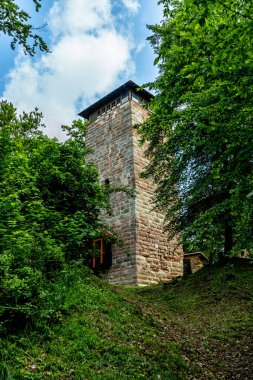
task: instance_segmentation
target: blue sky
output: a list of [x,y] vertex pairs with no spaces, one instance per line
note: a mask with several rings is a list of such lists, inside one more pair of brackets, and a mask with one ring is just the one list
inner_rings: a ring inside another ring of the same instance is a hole
[[60,128],[61,124],[69,124],[76,116],[78,112],[126,81],[130,79],[141,85],[155,79],[157,72],[153,65],[154,57],[152,49],[146,39],[150,34],[145,25],[160,22],[162,15],[161,9],[157,4],[156,0],[54,0],[42,1],[42,7],[38,15],[33,10],[33,4],[32,0],[25,1],[15,0],[21,6],[26,6],[32,17],[31,23],[36,27],[47,23],[41,34],[48,44],[51,54],[37,54],[32,58],[23,54],[22,49],[18,48],[13,52],[10,48],[8,37],[0,36],[1,49],[3,53],[0,71],[0,97],[12,102],[19,112],[32,110],[37,106],[43,113],[46,126],[46,133],[50,136],[62,137]]

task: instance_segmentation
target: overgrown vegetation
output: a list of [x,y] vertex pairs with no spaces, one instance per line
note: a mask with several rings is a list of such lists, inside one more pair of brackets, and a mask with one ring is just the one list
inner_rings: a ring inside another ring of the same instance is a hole
[[155,61],[159,68],[159,76],[149,87],[157,93],[151,105],[153,112],[148,120],[138,127],[143,141],[148,144],[147,154],[151,160],[144,175],[153,179],[158,185],[155,201],[158,207],[166,211],[167,228],[171,235],[182,233],[186,252],[203,250],[212,260],[223,259],[224,254],[238,254],[242,249],[253,250],[253,222],[253,136],[252,119],[253,115],[252,90],[253,59],[252,52],[253,30],[253,1],[231,0],[161,0],[164,10],[161,24],[149,27],[154,34],[149,38],[157,57]]
[[12,105],[2,101],[0,108],[0,266],[0,329],[4,329],[15,324],[20,326],[35,318],[39,312],[41,300],[44,296],[50,283],[66,264],[80,260],[86,263],[90,253],[88,244],[96,237],[100,235],[101,223],[99,219],[100,210],[108,207],[108,194],[99,184],[97,170],[93,165],[85,163],[85,156],[87,152],[84,141],[85,125],[81,122],[74,122],[72,127],[65,127],[70,137],[64,142],[60,142],[56,139],[50,139],[41,132],[41,114],[36,110],[29,114],[24,113],[19,117]]
[[[253,359],[253,268],[250,262],[230,262],[224,267],[210,266],[186,279],[176,279],[170,283],[142,289],[113,287],[93,276],[84,266],[89,257],[89,242],[100,234],[102,225],[99,219],[100,209],[109,209],[108,192],[124,189],[104,189],[99,185],[97,169],[85,161],[87,150],[84,142],[85,124],[75,121],[71,127],[63,127],[68,133],[68,139],[64,142],[49,138],[41,132],[41,115],[37,110],[17,116],[14,106],[3,101],[0,106],[0,376],[2,380],[23,379],[94,379],[98,380],[139,379],[175,380],[186,379],[248,379],[252,377]],[[190,250],[202,250],[215,260],[228,253],[236,253],[242,249],[252,250],[253,183],[252,98],[252,1],[160,0],[164,7],[164,18],[160,25],[150,27],[154,34],[150,39],[156,53],[160,74],[150,88],[157,91],[151,117],[139,128],[143,141],[149,143],[148,154],[151,160],[145,175],[153,178],[158,185],[156,204],[167,212],[168,230],[173,234],[182,232],[185,246]],[[37,46],[43,51],[48,51],[46,44],[29,23],[29,14],[21,10],[13,0],[2,2],[0,12],[0,31],[12,37],[12,49],[18,42],[27,54],[34,55]],[[33,0],[37,11],[41,0]]]
[[133,378],[137,379],[150,378],[157,378],[157,374],[174,379],[182,378],[183,361],[174,343],[157,342],[156,330],[152,325],[152,320],[146,321],[140,309],[129,301],[115,289],[97,279],[78,265],[74,265],[60,275],[57,281],[49,287],[44,295],[45,302],[40,317],[36,321],[36,329],[30,331],[13,334],[1,341],[1,353],[2,361],[10,368],[14,378],[29,379],[120,379]]
[[[31,24],[29,23],[30,15],[19,6],[15,1],[11,0],[5,0],[1,1],[0,8],[0,33],[4,33],[12,38],[11,43],[11,48],[15,49],[16,45],[18,44],[22,46],[25,54],[34,55],[37,47],[44,52],[49,52],[47,45],[40,35],[36,33],[40,28],[36,28]],[[41,0],[29,0],[34,2],[35,9],[37,13],[41,6]]]
[[185,279],[177,279],[169,283],[145,288],[127,288],[111,286],[90,274],[77,264],[68,267],[48,289],[44,297],[43,308],[34,328],[13,332],[0,341],[1,351],[0,356],[3,364],[11,374],[11,379],[108,379],[159,379],[163,380],[184,379],[241,379],[250,378],[253,362],[253,268],[251,264],[242,264],[230,263],[224,267],[208,267]]

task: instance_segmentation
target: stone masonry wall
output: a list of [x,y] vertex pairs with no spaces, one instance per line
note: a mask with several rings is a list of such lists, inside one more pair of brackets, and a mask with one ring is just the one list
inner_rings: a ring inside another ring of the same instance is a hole
[[[133,142],[131,122],[131,111],[130,102],[117,107],[109,113],[105,114],[87,126],[86,144],[95,151],[87,158],[94,162],[99,168],[101,183],[106,179],[109,179],[111,185],[126,185],[135,187],[133,153]],[[118,247],[116,244],[112,246],[112,266],[107,275],[109,283],[134,285],[137,283],[136,272],[135,244],[136,240],[135,215],[135,200],[128,195],[122,192],[111,194],[112,216],[105,217],[122,239],[124,243],[123,247]]]
[[113,263],[107,275],[108,281],[115,284],[142,285],[152,284],[168,280],[183,273],[183,259],[182,250],[177,241],[168,241],[163,229],[163,214],[152,209],[151,199],[154,193],[155,187],[150,180],[140,178],[140,174],[148,161],[144,156],[144,149],[139,146],[137,132],[132,128],[134,124],[140,123],[148,117],[148,112],[134,101],[129,101],[117,107],[89,124],[87,128],[86,144],[94,150],[89,158],[99,167],[101,183],[106,179],[110,179],[110,184],[118,185],[123,184],[136,188],[136,198],[134,199],[121,192],[112,194],[111,199],[113,213],[111,217],[106,217],[108,221],[123,239],[124,243],[123,248],[113,244],[112,251]]
[[[163,281],[167,281],[172,278],[183,274],[183,251],[177,240],[168,241],[167,237],[163,230],[164,213],[152,210],[153,206],[152,201],[152,197],[156,188],[149,179],[140,178],[140,174],[148,162],[144,155],[144,148],[139,145],[137,132],[134,130],[134,161],[135,183],[137,192],[136,201],[136,253],[137,275],[137,281],[138,285],[154,284]],[[135,102],[131,100],[131,112],[133,125],[140,123],[148,117],[148,111]]]

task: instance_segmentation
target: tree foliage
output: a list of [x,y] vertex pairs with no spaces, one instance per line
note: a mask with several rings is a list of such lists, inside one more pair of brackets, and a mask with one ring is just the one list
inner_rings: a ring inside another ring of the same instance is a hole
[[[28,54],[34,56],[36,47],[39,47],[40,51],[49,52],[48,48],[42,37],[37,34],[36,30],[41,28],[34,28],[29,22],[30,16],[27,12],[23,10],[17,5],[15,1],[11,0],[0,0],[0,32],[4,33],[12,38],[11,44],[11,48],[14,49],[17,43],[23,46],[24,52]],[[41,0],[33,0],[34,5],[37,12],[41,6]]]
[[148,143],[147,154],[150,158],[150,163],[144,175],[153,178],[158,185],[155,200],[157,206],[166,211],[167,228],[172,235],[181,232],[187,250],[200,250],[218,255],[247,248],[253,249],[252,235],[253,198],[251,194],[253,186],[253,124],[253,51],[252,47],[253,35],[253,3],[248,0],[161,0],[164,10],[161,24],[149,27],[153,33],[149,39],[157,56],[155,62],[159,68],[159,74],[155,82],[149,84],[149,88],[156,91],[156,96],[151,106],[153,111],[150,118],[139,129],[142,140]]
[[56,139],[50,139],[40,131],[42,115],[36,110],[31,113],[24,113],[18,117],[14,106],[3,101],[0,105],[0,321],[8,319],[13,320],[13,316],[21,315],[26,316],[32,315],[41,296],[44,281],[52,279],[55,273],[63,268],[64,264],[69,262],[87,259],[89,252],[87,246],[92,239],[99,236],[102,224],[99,220],[100,210],[108,207],[108,195],[100,185],[98,181],[98,173],[94,166],[85,162],[85,157],[87,150],[84,143],[85,125],[80,121],[74,122],[72,127],[68,127],[70,137],[64,142],[60,142]]

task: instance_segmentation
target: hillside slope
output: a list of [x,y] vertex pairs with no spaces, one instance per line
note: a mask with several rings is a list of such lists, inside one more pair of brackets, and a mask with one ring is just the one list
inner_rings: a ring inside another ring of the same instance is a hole
[[177,279],[169,283],[147,288],[129,288],[111,286],[91,275],[85,274],[77,270],[65,274],[64,278],[59,279],[45,297],[43,312],[35,322],[35,327],[20,331],[13,332],[7,336],[0,338],[2,366],[7,366],[13,379],[97,379],[105,380],[134,379],[251,379],[253,375],[253,266],[233,263],[223,268],[206,268],[185,279]]

